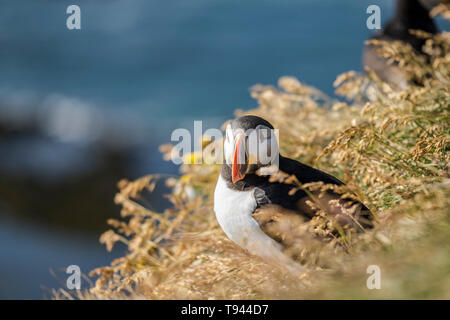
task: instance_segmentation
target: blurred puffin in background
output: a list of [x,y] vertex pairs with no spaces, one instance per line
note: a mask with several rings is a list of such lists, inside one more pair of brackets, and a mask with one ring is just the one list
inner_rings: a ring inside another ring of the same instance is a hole
[[[395,15],[387,24],[381,32],[370,38],[373,39],[387,41],[402,41],[411,45],[417,52],[426,56],[422,50],[425,40],[417,37],[409,32],[409,30],[421,30],[433,34],[439,33],[438,29],[430,15],[431,9],[442,2],[442,0],[397,0]],[[388,64],[387,60],[379,55],[373,45],[368,45],[364,47],[363,58],[363,65],[375,72],[380,79],[388,83],[392,84],[399,89],[405,89],[408,85],[408,77],[394,64]]]
[[[226,127],[226,137],[224,143],[224,152],[225,160],[219,176],[214,195],[214,209],[218,222],[228,238],[244,249],[267,260],[281,261],[291,270],[297,270],[301,267],[283,253],[288,244],[283,242],[284,238],[272,232],[272,226],[283,219],[270,219],[270,217],[292,217],[300,219],[290,219],[288,224],[300,223],[312,218],[318,210],[308,205],[307,201],[314,201],[303,191],[290,192],[296,185],[270,181],[270,176],[273,172],[274,166],[279,170],[289,175],[293,175],[303,184],[313,182],[323,182],[324,184],[343,185],[341,181],[326,173],[279,154],[277,138],[272,126],[268,121],[256,116],[247,115],[234,120]],[[326,196],[319,197],[318,192],[314,194],[320,203],[320,207],[326,211],[329,216],[343,228],[348,227],[361,230],[372,226],[372,216],[369,210],[362,204],[356,201],[348,199],[341,199],[339,194],[326,190]],[[351,216],[345,209],[353,208]],[[295,226],[288,225],[288,229]]]

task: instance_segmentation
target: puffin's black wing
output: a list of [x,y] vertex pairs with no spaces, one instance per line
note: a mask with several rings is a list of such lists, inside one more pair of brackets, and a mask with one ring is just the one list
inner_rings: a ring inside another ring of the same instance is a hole
[[[292,217],[293,213],[299,214],[303,217],[308,219],[315,215],[316,211],[307,204],[313,200],[302,190],[290,194],[290,190],[296,186],[275,182],[269,182],[268,180],[263,183],[259,183],[255,189],[255,196],[258,206],[255,217],[260,224],[267,224],[272,213],[278,210],[278,220],[281,216],[288,215]],[[371,214],[367,207],[356,201],[348,199],[341,199],[341,195],[328,190],[325,195],[321,195],[320,199],[317,191],[315,200],[319,199],[322,207],[342,225],[351,225],[357,229],[361,226],[366,227],[370,227]],[[291,175],[295,175],[299,181],[303,184],[314,182],[323,182],[324,184],[345,185],[342,181],[329,174],[301,163],[292,159],[280,157],[279,167],[281,171]],[[357,205],[354,218],[346,215],[343,208],[344,204],[346,208]],[[330,204],[330,200],[340,200],[341,206],[337,206]],[[270,211],[270,214],[264,211]]]
[[345,184],[333,176],[324,172],[304,164],[292,159],[287,158],[280,156],[280,161],[279,166],[280,170],[290,175],[295,175],[299,181],[303,184],[313,182],[318,182],[320,181],[326,184],[344,185]]
[[[343,182],[331,175],[322,171],[288,158],[280,157],[280,168],[282,167],[287,171],[283,171],[289,174],[294,174],[301,183],[322,182],[325,184],[344,185]],[[360,202],[350,199],[343,198],[341,204],[345,203],[345,207],[356,205],[360,206],[356,212],[354,217],[359,224],[365,228],[371,227],[373,217],[368,208]],[[331,200],[341,199],[341,194],[335,193],[332,191],[328,191],[325,197],[319,199],[320,201],[324,200],[324,206],[328,208],[329,213],[333,214],[345,224],[349,221],[342,216],[339,209],[335,210],[327,204]],[[297,208],[303,211],[307,207],[304,202],[306,200],[311,200],[308,198],[302,198],[297,203]]]

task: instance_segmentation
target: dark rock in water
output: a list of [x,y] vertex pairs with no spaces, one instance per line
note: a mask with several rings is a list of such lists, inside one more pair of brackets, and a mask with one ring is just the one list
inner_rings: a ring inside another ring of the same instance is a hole
[[118,210],[113,201],[117,182],[128,175],[128,170],[133,152],[129,149],[121,149],[115,150],[98,144],[82,148],[78,146],[56,143],[30,132],[6,129],[0,125],[0,144],[3,156],[0,160],[0,199],[15,216],[43,224],[49,227],[58,226],[69,229],[77,229],[97,232],[106,228],[106,219],[118,215]]
[[[35,221],[48,227],[57,226],[80,231],[93,231],[97,234],[107,228],[106,219],[118,216],[119,208],[114,203],[114,196],[118,190],[116,186],[121,179],[132,179],[150,172],[162,172],[157,163],[141,150],[158,149],[155,145],[150,146],[152,136],[137,123],[103,113],[99,110],[77,99],[54,94],[41,101],[37,99],[26,99],[19,95],[20,104],[14,103],[17,99],[5,99],[0,102],[0,202],[6,206],[7,210],[0,210],[0,216],[6,212],[13,216]],[[161,192],[168,192],[160,187],[150,196],[154,209],[161,209],[168,206],[167,200],[162,197]],[[153,152],[151,156],[160,157],[159,152]]]
[[136,152],[136,146],[130,141],[129,146],[121,143],[115,146],[113,142],[102,139],[80,143],[76,141],[59,141],[47,134],[35,116],[23,121],[12,121],[3,117],[0,121],[0,200],[9,210],[2,210],[1,214],[7,211],[13,216],[44,224],[48,227],[57,226],[69,229],[98,232],[105,229],[107,219],[118,215],[119,209],[113,201],[117,189],[116,185],[119,180],[130,176],[130,171]]

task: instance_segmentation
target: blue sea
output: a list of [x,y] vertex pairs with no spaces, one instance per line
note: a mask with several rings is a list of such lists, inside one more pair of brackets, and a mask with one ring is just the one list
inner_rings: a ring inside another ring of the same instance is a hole
[[[140,150],[129,169],[130,178],[153,172],[177,173],[176,166],[163,161],[157,146],[169,141],[172,130],[182,127],[191,128],[194,120],[204,120],[203,128],[218,127],[226,120],[232,118],[234,110],[255,108],[257,103],[249,96],[249,88],[255,84],[276,84],[280,76],[291,75],[333,97],[334,91],[332,84],[338,74],[351,70],[361,70],[361,54],[364,41],[374,32],[366,28],[366,8],[371,4],[379,4],[383,23],[393,14],[394,0],[175,0],[86,0],[56,1],[32,0],[1,0],[0,5],[0,120],[20,123],[32,115],[41,122],[49,135],[66,142],[95,140],[101,128],[109,128],[110,143],[136,143]],[[78,264],[85,273],[97,266],[102,266],[123,253],[123,248],[109,255],[98,242],[98,235],[71,234],[57,229],[3,217],[0,201],[0,298],[41,299],[45,293],[41,287],[52,288],[61,286],[48,269],[59,270],[71,264]],[[45,148],[46,157],[18,156],[6,164],[7,169],[25,159],[38,164],[33,170],[46,177],[57,171],[58,163],[72,163],[77,169],[89,162],[75,152],[62,153],[59,148]],[[81,30],[67,30],[66,25],[66,7],[76,3],[81,9]],[[55,106],[64,105],[62,119],[55,116]],[[442,28],[448,28],[448,24],[438,21]]]

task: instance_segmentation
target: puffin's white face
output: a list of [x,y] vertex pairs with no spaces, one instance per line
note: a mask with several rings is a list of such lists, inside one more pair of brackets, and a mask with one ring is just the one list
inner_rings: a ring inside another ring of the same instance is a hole
[[230,124],[228,124],[226,128],[226,135],[224,143],[224,153],[225,159],[227,164],[231,166],[233,161],[234,148],[235,144],[235,140],[232,129]]
[[249,168],[255,168],[257,169],[273,165],[278,165],[278,158],[279,154],[277,137],[275,131],[264,125],[258,125],[255,129],[251,129],[246,132],[242,129],[233,129],[229,123],[226,128],[226,136],[224,144],[224,152],[226,163],[232,167],[232,177],[233,183],[243,179]]

